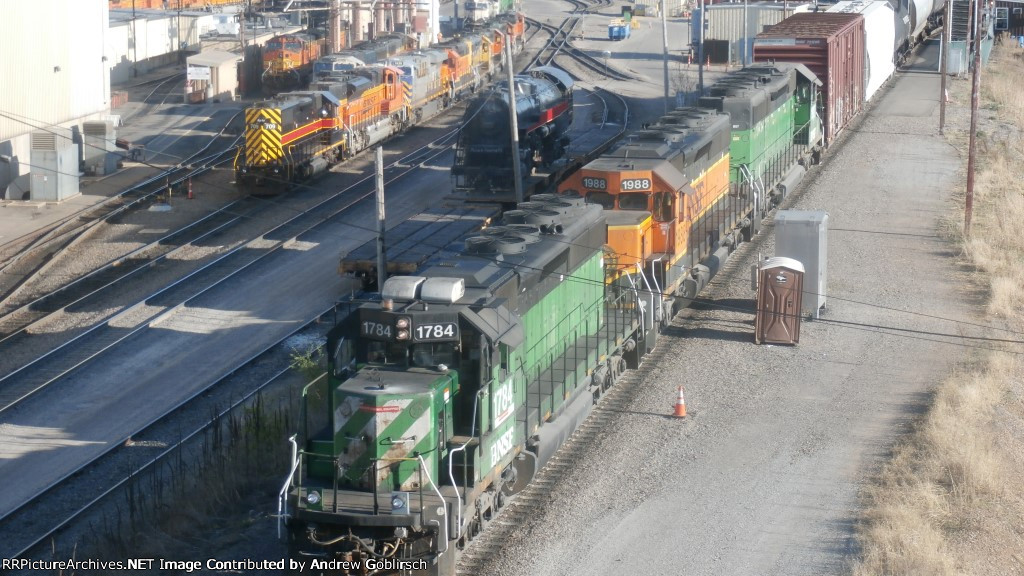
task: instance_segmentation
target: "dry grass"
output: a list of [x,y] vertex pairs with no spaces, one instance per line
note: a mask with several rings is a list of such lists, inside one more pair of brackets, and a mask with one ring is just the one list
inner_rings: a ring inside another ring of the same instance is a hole
[[[855,576],[891,575],[1024,574],[1024,444],[1024,367],[1015,354],[993,352],[977,357],[949,377],[935,392],[933,403],[912,434],[899,443],[878,478],[865,491],[866,507],[859,534],[863,555],[853,569]],[[989,67],[983,73],[982,107],[989,111],[989,118],[979,126],[979,150],[984,153],[976,175],[975,208],[971,239],[959,238],[967,261],[982,273],[989,290],[987,321],[1020,333],[1024,327],[1024,181],[1020,178],[1024,155],[1024,93],[1019,89],[1024,70],[1021,52],[1006,45],[998,48]],[[957,102],[969,103],[969,82],[959,81],[952,91]],[[966,142],[966,134],[947,129],[951,142]],[[949,221],[962,221],[962,203]],[[1009,334],[1002,331],[992,336],[1004,338]]]

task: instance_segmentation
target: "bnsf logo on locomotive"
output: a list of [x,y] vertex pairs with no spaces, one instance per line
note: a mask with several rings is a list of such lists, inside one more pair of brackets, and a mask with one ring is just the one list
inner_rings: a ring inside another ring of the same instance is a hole
[[636,178],[634,179],[625,179],[621,181],[621,191],[630,191],[651,190],[651,180],[648,178]]
[[590,189],[599,190],[603,190],[607,189],[607,182],[605,178],[586,177],[582,179],[583,187]]

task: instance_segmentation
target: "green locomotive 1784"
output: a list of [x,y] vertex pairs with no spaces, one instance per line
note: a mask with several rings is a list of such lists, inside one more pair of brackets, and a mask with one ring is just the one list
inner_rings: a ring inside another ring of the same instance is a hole
[[453,574],[457,552],[493,517],[510,496],[521,490],[576,427],[615,379],[655,344],[655,320],[644,312],[655,309],[654,296],[640,274],[625,273],[609,284],[605,266],[606,223],[603,208],[570,198],[548,198],[505,213],[504,225],[487,228],[421,267],[415,276],[393,276],[384,283],[378,299],[354,305],[328,336],[328,374],[325,395],[304,393],[304,432],[293,440],[295,457],[281,500],[293,565],[307,573],[359,574],[367,572],[390,573]]

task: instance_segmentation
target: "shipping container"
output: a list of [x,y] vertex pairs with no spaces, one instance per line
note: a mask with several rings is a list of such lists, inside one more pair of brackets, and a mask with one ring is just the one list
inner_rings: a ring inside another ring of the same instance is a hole
[[[769,27],[780,22],[792,14],[811,10],[811,4],[783,4],[772,2],[753,2],[746,5],[746,29],[744,25],[744,5],[731,3],[706,6],[705,41],[714,40],[727,41],[729,54],[733,63],[743,64],[751,62],[751,45],[755,36]],[[699,36],[700,17],[701,9],[693,9],[691,21],[691,37],[695,43]],[[744,43],[747,47],[744,60]]]
[[823,115],[825,145],[829,145],[862,109],[864,104],[864,17],[858,14],[812,12],[795,14],[755,37],[753,49],[754,61],[795,62],[805,64],[822,82]]
[[902,41],[899,37],[894,10],[887,0],[844,0],[829,8],[827,12],[832,13],[861,14],[864,19],[865,38],[864,73],[864,97],[868,102],[875,93],[896,71],[896,53]]

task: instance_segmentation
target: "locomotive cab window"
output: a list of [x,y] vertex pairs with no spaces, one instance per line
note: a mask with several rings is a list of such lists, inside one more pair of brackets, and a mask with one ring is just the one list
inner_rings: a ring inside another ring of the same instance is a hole
[[653,215],[655,220],[659,222],[666,222],[670,221],[675,217],[674,198],[674,194],[669,192],[658,192],[654,194],[654,206]]
[[623,193],[619,195],[619,208],[623,210],[649,210],[649,196],[645,193]]
[[343,376],[347,374],[355,358],[353,342],[345,338],[341,338],[333,347],[331,354],[334,376]]
[[586,196],[586,200],[588,203],[601,205],[604,209],[613,209],[615,201],[614,196],[605,192],[589,192]]
[[366,342],[367,344],[367,363],[372,365],[383,366],[403,366],[407,365],[407,355],[408,351],[406,345],[392,342],[374,341],[370,340]]
[[443,364],[449,367],[454,367],[456,362],[455,343],[451,342],[446,342],[442,343],[420,343],[412,346],[412,366],[433,368],[441,364]]

